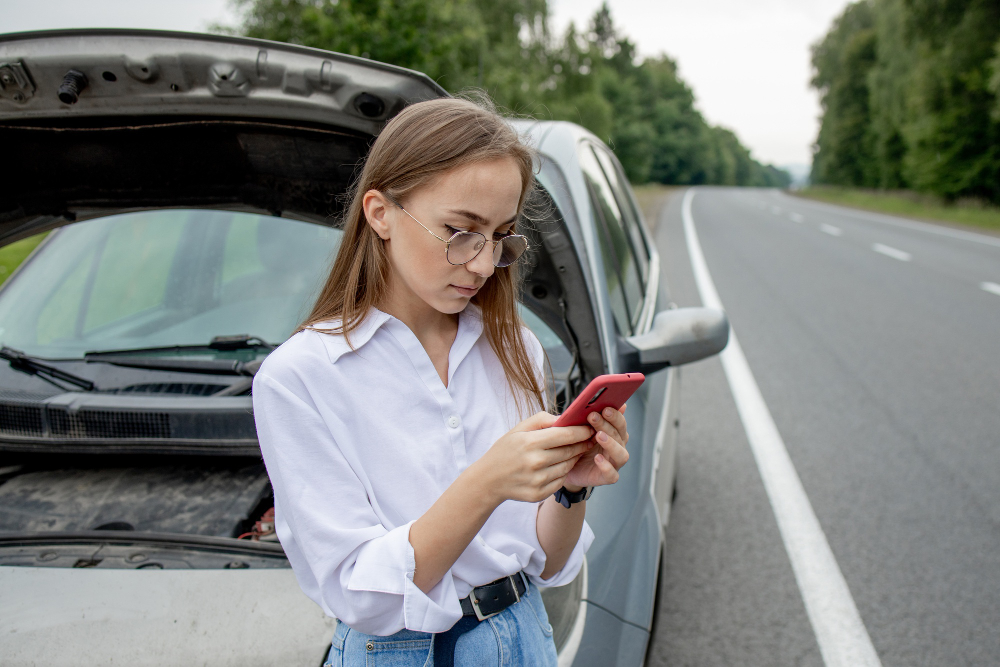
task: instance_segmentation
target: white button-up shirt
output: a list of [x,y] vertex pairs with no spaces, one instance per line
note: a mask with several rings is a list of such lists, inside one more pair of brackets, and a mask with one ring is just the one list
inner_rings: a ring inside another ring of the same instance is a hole
[[[545,581],[540,578],[546,558],[535,533],[538,504],[508,500],[501,504],[439,583],[427,595],[413,583],[414,553],[408,537],[410,525],[425,513],[457,476],[521,420],[501,364],[485,337],[478,307],[470,304],[460,315],[457,335],[449,353],[448,386],[444,385],[422,345],[403,322],[375,309],[349,337],[354,350],[344,337],[311,331],[298,332],[268,356],[253,380],[253,403],[259,442],[275,494],[276,532],[304,592],[330,615],[367,634],[386,635],[405,629],[443,633],[463,616],[459,601],[475,587],[523,570],[538,587],[565,585],[576,576],[595,535],[585,521],[580,537],[563,569]],[[543,352],[538,339],[525,328],[525,338],[541,379]]]

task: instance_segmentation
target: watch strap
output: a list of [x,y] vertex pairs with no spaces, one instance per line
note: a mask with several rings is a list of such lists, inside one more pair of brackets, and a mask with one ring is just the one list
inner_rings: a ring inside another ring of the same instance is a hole
[[579,492],[569,492],[564,485],[559,490],[555,492],[554,496],[558,502],[568,509],[572,505],[588,499],[592,493],[595,487],[583,487]]

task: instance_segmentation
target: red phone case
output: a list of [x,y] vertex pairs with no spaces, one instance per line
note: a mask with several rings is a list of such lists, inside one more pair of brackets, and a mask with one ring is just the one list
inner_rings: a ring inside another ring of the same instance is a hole
[[642,384],[645,378],[641,373],[602,375],[594,378],[584,391],[580,393],[572,403],[558,418],[553,426],[570,426],[587,424],[587,417],[592,412],[602,412],[607,406],[618,410]]

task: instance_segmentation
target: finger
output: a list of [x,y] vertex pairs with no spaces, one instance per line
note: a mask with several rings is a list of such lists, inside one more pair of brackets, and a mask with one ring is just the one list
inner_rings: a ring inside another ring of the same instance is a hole
[[549,465],[553,466],[571,459],[576,459],[584,454],[595,446],[592,440],[589,439],[581,442],[545,450],[546,457],[549,457]]
[[607,436],[604,432],[601,432],[595,437],[596,443],[602,447],[601,455],[609,460],[616,470],[621,468],[629,459],[629,454],[626,448],[619,442]]
[[[620,432],[616,425],[597,412],[593,412],[588,415],[588,420],[590,424],[598,433],[602,432],[614,439],[623,442],[627,440],[627,433]],[[616,410],[610,410],[613,412],[620,415]]]
[[578,458],[574,458],[555,465],[550,468],[549,471],[552,476],[551,479],[563,479],[575,466],[577,462]]
[[536,434],[543,448],[548,448],[557,447],[588,440],[593,435],[594,431],[590,426],[584,425],[580,426],[552,427]]
[[524,420],[515,426],[511,431],[533,431],[548,428],[556,421],[557,417],[548,412],[539,412]]
[[622,437],[616,439],[623,444],[627,443],[628,438],[627,429],[627,422],[622,411],[621,411],[608,408],[603,411],[603,417],[608,420],[611,425],[615,428]]
[[602,454],[598,454],[594,459],[594,463],[598,468],[602,475],[603,480],[603,484],[613,484],[617,482],[619,478],[619,474],[616,468]]

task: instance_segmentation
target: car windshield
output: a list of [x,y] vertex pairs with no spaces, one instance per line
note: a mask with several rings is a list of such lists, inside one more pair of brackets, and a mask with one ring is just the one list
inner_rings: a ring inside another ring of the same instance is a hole
[[343,233],[329,226],[263,215],[215,210],[162,209],[115,215],[74,224],[56,231],[0,293],[0,343],[31,355],[48,358],[81,358],[85,352],[181,345],[206,345],[216,336],[249,334],[274,345],[283,342],[309,313]]

